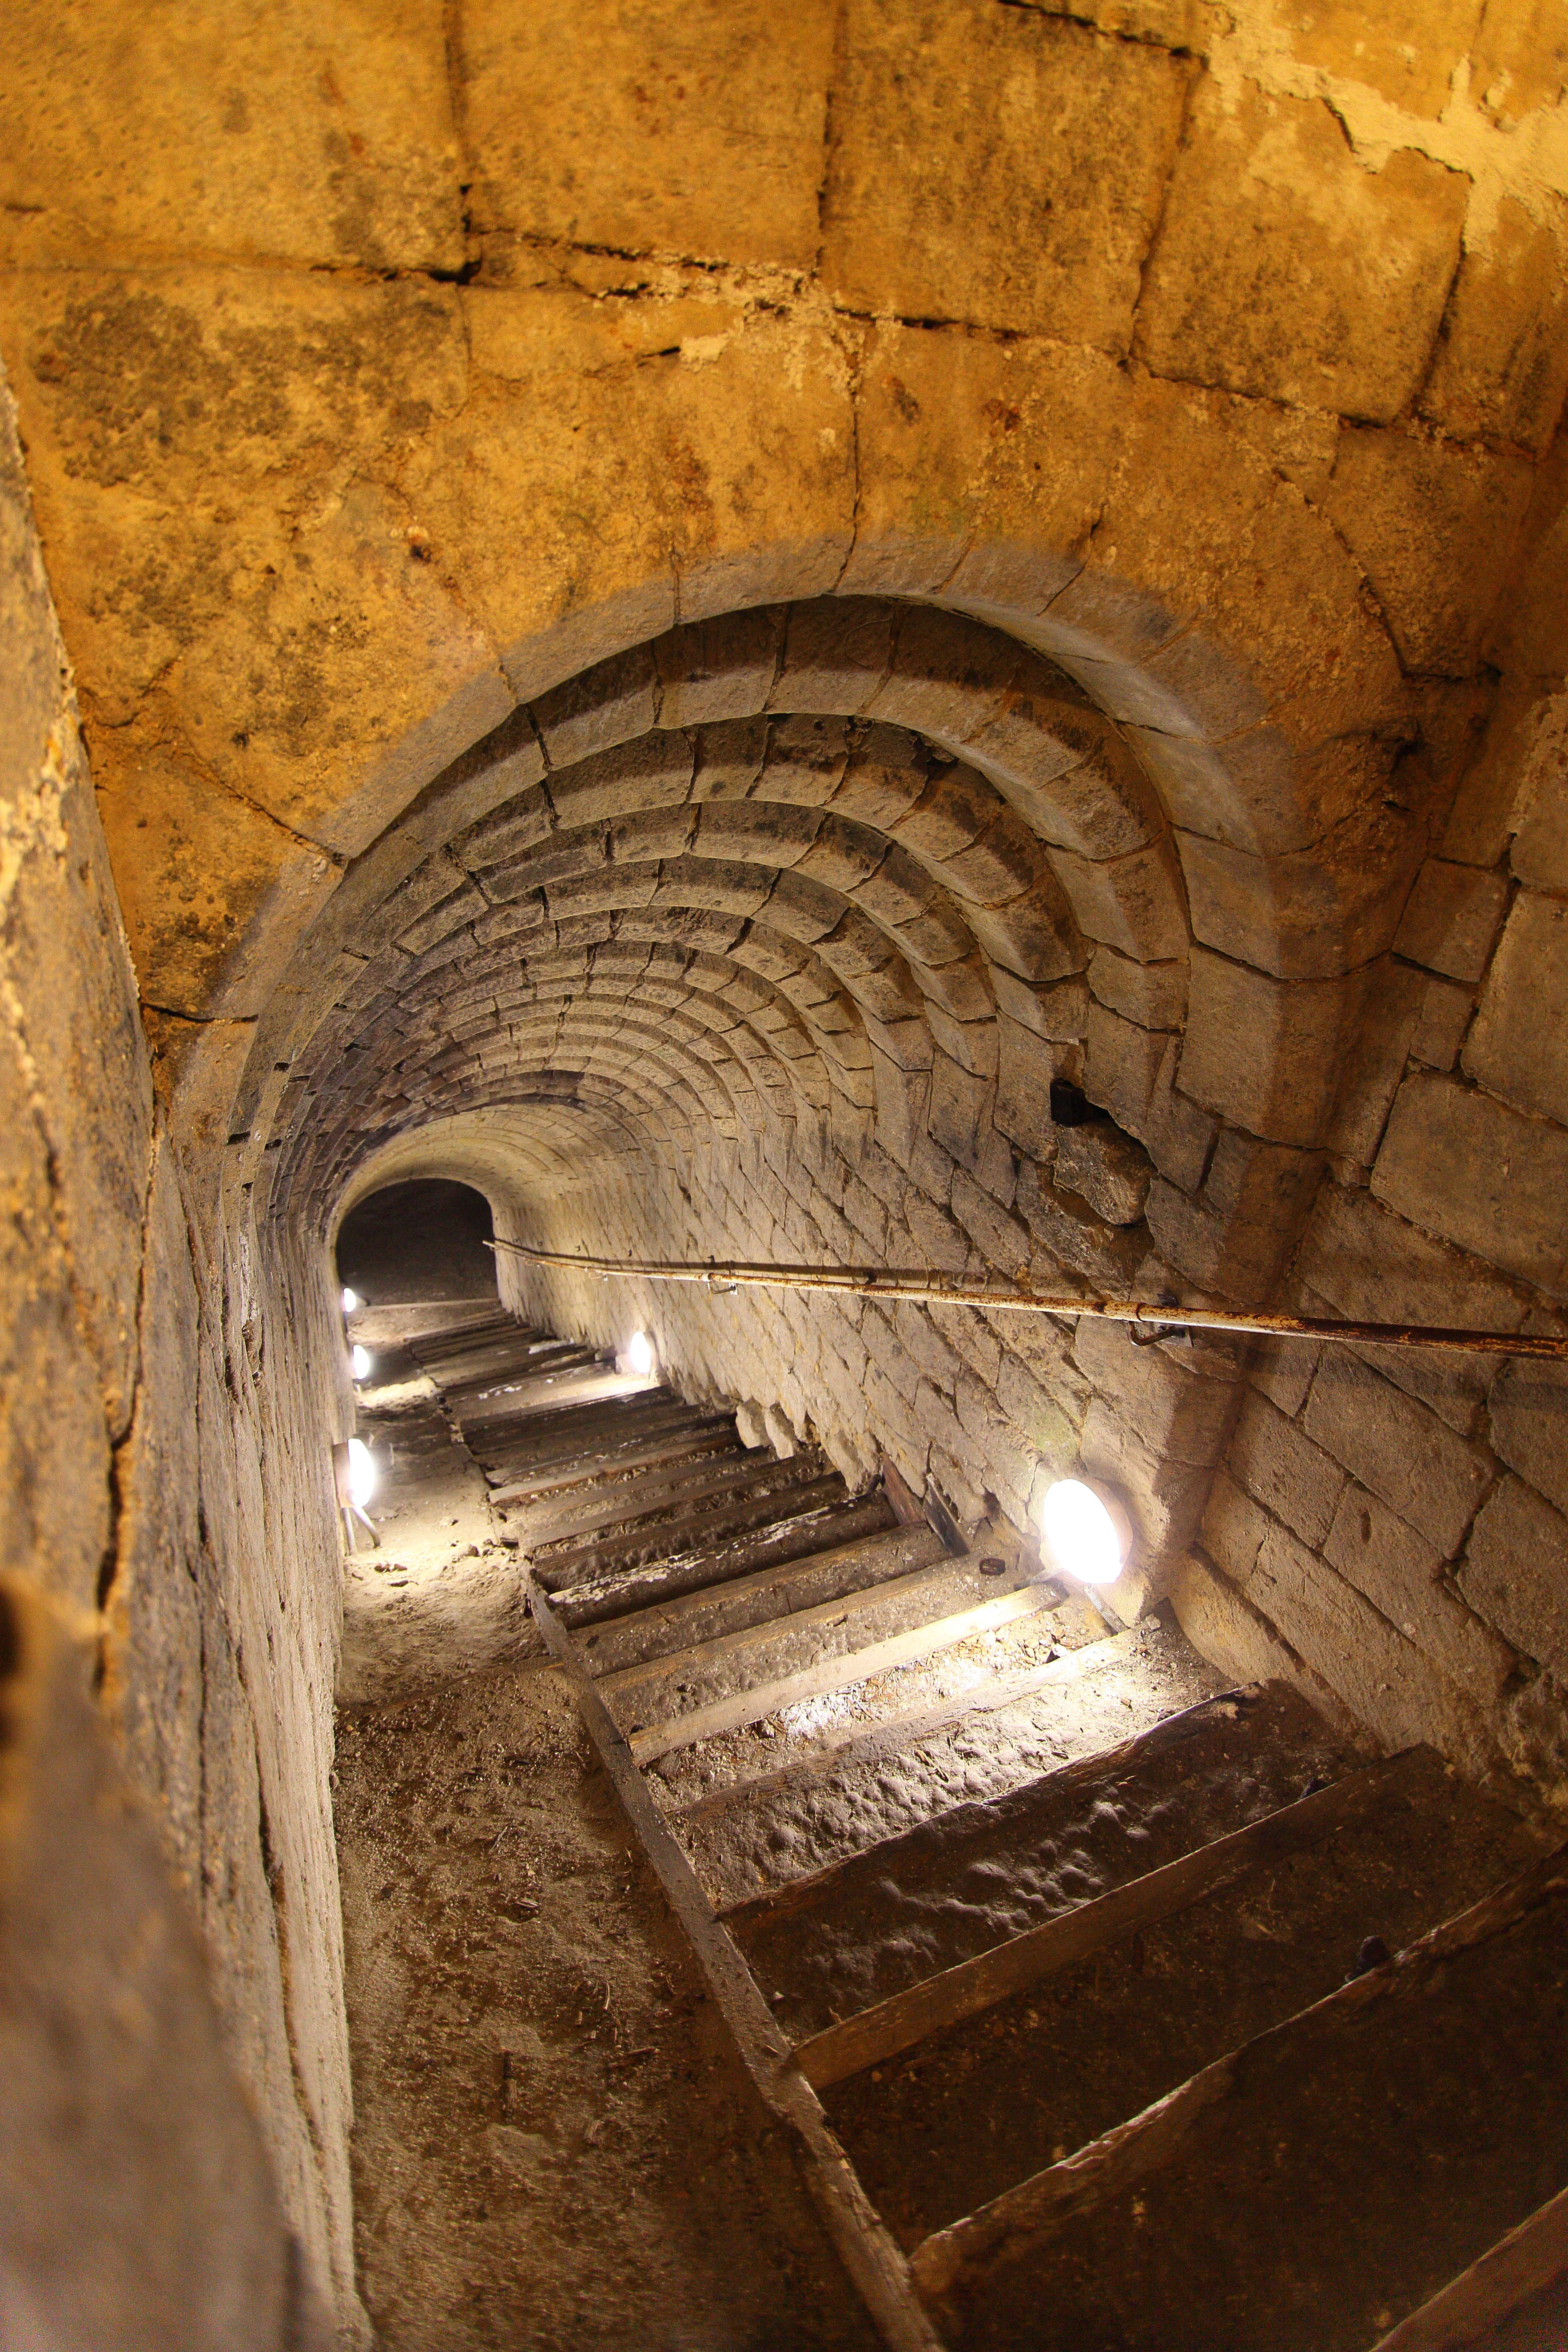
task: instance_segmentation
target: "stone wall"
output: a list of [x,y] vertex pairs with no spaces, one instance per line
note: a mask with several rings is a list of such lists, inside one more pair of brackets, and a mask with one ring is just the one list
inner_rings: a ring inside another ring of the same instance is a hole
[[[1563,1804],[1568,1778],[1568,1376],[1549,1366],[1489,1357],[1277,1344],[1248,1368],[1249,1394],[1176,1597],[1191,1632],[1209,1652],[1244,1664],[1272,1657],[1309,1685],[1335,1690],[1362,1723],[1393,1744],[1427,1738],[1477,1774],[1511,1767]],[[1562,1038],[1568,984],[1568,807],[1561,639],[1543,613],[1524,650],[1548,675],[1510,679],[1432,857],[1422,866],[1351,1063],[1330,1140],[1335,1151],[1285,1293],[1310,1313],[1554,1333],[1568,1328],[1568,1096]]]
[[0,1081],[7,1213],[0,1269],[0,2331],[8,2342],[245,2347],[324,2341],[330,2304],[352,2325],[336,1883],[326,1790],[336,1616],[334,1535],[315,1454],[321,1407],[305,1362],[263,1359],[262,1328],[308,1303],[196,1228],[153,1073],[7,404],[0,419]]

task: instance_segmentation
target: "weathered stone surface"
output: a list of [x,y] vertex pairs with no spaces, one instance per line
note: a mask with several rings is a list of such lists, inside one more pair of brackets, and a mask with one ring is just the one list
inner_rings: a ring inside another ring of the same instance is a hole
[[438,0],[397,0],[396,5],[351,13],[311,0],[291,12],[286,39],[276,24],[229,0],[191,15],[159,14],[129,22],[96,10],[68,17],[21,0],[0,25],[0,73],[30,136],[8,144],[0,192],[13,257],[31,264],[72,262],[95,250],[126,260],[196,253],[386,269],[460,268],[465,259],[458,150],[451,116],[444,17]]
[[1509,1476],[1502,1481],[1479,1517],[1458,1574],[1461,1588],[1472,1607],[1519,1649],[1562,1673],[1568,1670],[1568,1597],[1563,1590],[1563,1563],[1568,1556],[1568,1521],[1521,1480]]
[[1139,1145],[1109,1122],[1090,1121],[1075,1128],[1064,1128],[1058,1132],[1053,1180],[1058,1190],[1080,1194],[1101,1217],[1114,1225],[1132,1225],[1142,1218],[1152,1171],[1147,1155]]
[[1568,909],[1560,900],[1528,890],[1517,898],[1503,932],[1463,1059],[1465,1071],[1489,1091],[1521,1109],[1568,1123]]
[[[1080,26],[1037,10],[994,11],[970,0],[915,10],[898,0],[854,0],[847,17],[845,84],[836,100],[825,211],[824,274],[837,299],[852,310],[1023,330],[1115,350],[1125,349],[1159,194],[1179,136],[1187,67],[1156,47],[1101,40]],[[998,83],[1008,94],[1000,107],[992,99]]]
[[1434,858],[1422,866],[1394,942],[1398,955],[1458,981],[1478,982],[1484,972],[1507,903],[1507,884],[1500,877]]
[[1425,1742],[1463,1760],[1472,1770],[1491,1765],[1496,1748],[1484,1731],[1479,1713],[1467,1708],[1453,1684],[1427,1661],[1425,1653],[1324,1560],[1278,1527],[1265,1538],[1245,1596],[1275,1625],[1311,1670],[1339,1694],[1362,1727],[1394,1748]]
[[1195,380],[1219,380],[1234,391],[1322,406],[1381,421],[1395,415],[1421,382],[1456,265],[1468,187],[1462,176],[1409,150],[1397,151],[1375,172],[1352,154],[1339,123],[1323,104],[1268,96],[1245,84],[1234,100],[1208,82],[1200,89],[1146,286],[1139,341],[1155,369]]
[[1471,1251],[1495,1266],[1557,1294],[1568,1286],[1568,1235],[1561,1214],[1568,1181],[1568,1136],[1554,1127],[1531,1120],[1450,1078],[1421,1074],[1407,1079],[1399,1093],[1370,1183],[1376,1197],[1427,1232]]
[[1311,1442],[1302,1430],[1260,1395],[1253,1394],[1244,1404],[1226,1455],[1226,1467],[1232,1479],[1311,1546],[1321,1546],[1327,1534],[1347,1481],[1342,1464]]
[[593,42],[584,43],[579,13],[560,0],[518,11],[496,0],[479,0],[464,13],[462,60],[465,116],[477,169],[476,208],[479,223],[583,245],[742,261],[806,262],[816,254],[832,11],[816,0],[782,20],[755,1],[741,9],[722,0],[684,9],[675,17],[623,2],[597,14]]
[[1389,946],[1422,845],[1420,831],[1399,808],[1381,804],[1375,811],[1357,812],[1307,852],[1265,860],[1223,844],[1180,833],[1176,836],[1189,896],[1194,935],[1209,948],[1280,977],[1327,978],[1359,969]]
[[1487,623],[1505,582],[1515,537],[1531,495],[1534,473],[1527,461],[1394,430],[1353,430],[1342,439],[1328,502],[1340,528],[1363,564],[1406,667],[1420,672],[1462,677],[1474,667]]
[[138,2352],[178,2342],[208,2348],[327,2342],[301,2299],[258,2132],[225,2059],[192,1922],[170,1889],[154,1840],[120,1780],[85,1696],[85,1658],[60,1618],[16,1582],[0,1588],[5,1633],[5,1708],[8,1734],[0,1845],[0,1967],[7,1995],[0,2010],[0,2050],[7,2092],[0,2116],[0,2240],[4,2241],[6,2326],[38,2342],[115,2342]]
[[1343,81],[1368,85],[1403,111],[1435,119],[1443,111],[1455,70],[1468,53],[1480,15],[1475,0],[1441,0],[1436,7],[1420,0],[1396,0],[1370,20],[1352,0],[1310,0],[1291,16],[1289,33],[1291,51],[1298,59]]
[[1517,795],[1511,805],[1516,815],[1510,861],[1513,871],[1521,882],[1551,889],[1568,888],[1568,696],[1557,694],[1532,702],[1525,726]]
[[1454,1068],[1475,1009],[1476,997],[1473,988],[1433,979],[1427,982],[1420,999],[1420,1012],[1410,1039],[1410,1056],[1426,1066],[1442,1072]]
[[1497,1454],[1561,1510],[1568,1510],[1568,1368],[1543,1362],[1515,1360],[1503,1364],[1492,1384],[1488,1397],[1489,1439]]
[[1180,1064],[1180,1088],[1193,1100],[1269,1140],[1307,1147],[1319,1141],[1337,1088],[1341,1055],[1359,1017],[1366,989],[1363,976],[1284,982],[1200,949],[1193,954],[1187,1032]]
[[1568,236],[1568,209],[1560,198],[1542,194],[1530,208],[1511,195],[1501,194],[1489,218],[1467,220],[1464,254],[1446,316],[1433,373],[1422,394],[1422,411],[1457,436],[1507,441],[1538,451],[1549,441],[1568,389],[1568,339],[1563,331],[1568,289],[1563,257]]
[[1321,1360],[1302,1419],[1303,1431],[1406,1521],[1422,1531],[1447,1559],[1455,1556],[1492,1475],[1484,1453],[1343,1350],[1328,1349]]
[[1445,1562],[1409,1526],[1353,1482],[1346,1486],[1322,1549],[1324,1557],[1456,1683],[1483,1706],[1493,1707],[1516,1664],[1510,1650],[1468,1610],[1442,1578]]
[[[1478,1331],[1518,1329],[1524,1308],[1517,1291],[1481,1262],[1430,1238],[1384,1207],[1366,1192],[1325,1184],[1314,1206],[1296,1266],[1300,1280],[1327,1306],[1350,1319],[1466,1326]],[[1498,1369],[1499,1360],[1480,1353],[1469,1359],[1436,1351],[1389,1348],[1369,1352],[1368,1359],[1384,1376],[1431,1405],[1453,1426],[1468,1435],[1476,1426],[1484,1389]]]

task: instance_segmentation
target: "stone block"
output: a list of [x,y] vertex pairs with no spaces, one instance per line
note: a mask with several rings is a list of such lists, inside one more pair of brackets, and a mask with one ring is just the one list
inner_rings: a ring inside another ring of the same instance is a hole
[[8,11],[0,32],[0,68],[16,119],[30,127],[9,157],[0,191],[23,236],[16,259],[79,265],[85,252],[162,257],[173,253],[391,270],[459,270],[467,257],[443,14],[432,0],[352,20],[311,0],[281,27],[227,0],[191,16],[155,16],[120,27],[102,18],[63,20],[29,3]]
[[1466,1531],[1491,1482],[1492,1471],[1485,1452],[1355,1359],[1334,1348],[1324,1351],[1302,1419],[1303,1431],[1449,1559],[1459,1551]]
[[1410,1040],[1410,1057],[1432,1069],[1443,1071],[1454,1069],[1476,1005],[1474,988],[1436,979],[1428,981],[1420,998],[1420,1013]]
[[1288,38],[1292,58],[1340,81],[1368,87],[1403,112],[1436,121],[1446,110],[1454,72],[1468,57],[1477,27],[1475,12],[1468,0],[1438,0],[1435,6],[1423,0],[1393,0],[1370,19],[1352,0],[1310,0],[1291,17]]
[[1088,985],[1096,1001],[1123,1018],[1151,1030],[1176,1031],[1182,1026],[1186,1006],[1187,970],[1185,956],[1169,961],[1148,963],[1134,961],[1106,945],[1097,946],[1089,961]]
[[623,0],[597,14],[592,44],[583,42],[581,19],[565,0],[549,0],[521,14],[496,0],[479,0],[463,23],[464,119],[476,181],[473,202],[481,225],[575,245],[752,262],[809,263],[818,246],[817,196],[833,40],[831,10],[816,0],[781,25],[760,1],[700,0],[670,20]]
[[666,730],[704,727],[749,718],[765,709],[777,668],[779,631],[776,614],[765,610],[731,614],[682,627],[657,640],[652,649],[658,677],[658,724]]
[[1374,1159],[1394,1097],[1405,1073],[1429,983],[1426,976],[1391,959],[1381,963],[1369,991],[1361,1024],[1346,1053],[1332,1113],[1323,1139],[1329,1150],[1339,1158],[1367,1168]]
[[1444,1563],[1433,1549],[1368,1492],[1352,1483],[1347,1486],[1322,1548],[1325,1558],[1437,1666],[1483,1707],[1494,1708],[1516,1663],[1511,1651],[1470,1612],[1443,1579]]
[[1226,1467],[1234,1480],[1310,1545],[1320,1546],[1327,1534],[1347,1480],[1342,1465],[1311,1442],[1300,1427],[1256,1392],[1244,1403],[1226,1456]]
[[0,2021],[0,2063],[7,2087],[2,2149],[13,2192],[1,2219],[8,2319],[21,2315],[37,2342],[101,2342],[106,2325],[126,2347],[232,2341],[237,2311],[256,2343],[325,2342],[313,2333],[258,2123],[228,2063],[207,1980],[207,1962],[187,1906],[174,1895],[154,1837],[120,1776],[86,1694],[83,1654],[63,1619],[17,1582],[1,1592],[10,1794],[0,1847],[0,1962],[7,1992]]
[[1464,255],[1449,300],[1434,367],[1421,397],[1421,411],[1459,439],[1512,443],[1538,452],[1549,442],[1568,389],[1568,287],[1563,258],[1568,226],[1563,198],[1542,190],[1529,206],[1504,192],[1480,220],[1468,221]]
[[1143,1443],[1125,1414],[1098,1395],[1090,1401],[1080,1440],[1081,1460],[1089,1476],[1102,1478],[1121,1494],[1136,1530],[1135,1553],[1130,1564],[1152,1580],[1191,1539],[1202,1512],[1210,1480],[1209,1470],[1161,1457]]
[[1083,1318],[1077,1326],[1073,1348],[1075,1361],[1097,1391],[1122,1411],[1152,1450],[1197,1468],[1214,1463],[1231,1417],[1232,1398],[1227,1382],[1197,1375],[1181,1360],[1187,1350],[1169,1350],[1135,1340],[1127,1326],[1094,1318]]
[[1502,877],[1435,858],[1425,864],[1413,887],[1394,943],[1398,956],[1458,981],[1476,982],[1483,976],[1507,906],[1508,885]]
[[[1527,677],[1506,679],[1500,686],[1482,736],[1464,769],[1438,847],[1443,857],[1482,867],[1494,867],[1508,855],[1511,839],[1522,824],[1538,778],[1550,778],[1560,765],[1568,698],[1543,692],[1539,681]],[[1553,887],[1563,877],[1557,827],[1549,822],[1546,839],[1552,869],[1540,874],[1521,872],[1521,877]]]
[[1491,1386],[1488,1402],[1490,1441],[1497,1454],[1561,1510],[1568,1511],[1568,1366],[1517,1359],[1503,1364]]
[[1561,900],[1528,889],[1518,895],[1504,929],[1462,1061],[1465,1071],[1491,1094],[1522,1110],[1568,1124],[1568,908]]
[[[1298,1277],[1325,1310],[1356,1320],[1468,1325],[1478,1329],[1516,1330],[1523,1319],[1523,1305],[1511,1287],[1479,1261],[1431,1239],[1384,1207],[1368,1193],[1330,1183],[1319,1194],[1298,1261]],[[1379,1372],[1428,1404],[1464,1434],[1474,1430],[1485,1385],[1498,1370],[1499,1359],[1484,1355],[1458,1359],[1447,1352],[1387,1348],[1366,1352]]]
[[[1121,351],[1129,340],[1142,266],[1180,132],[1188,68],[1157,47],[1101,39],[1083,26],[1033,10],[995,12],[973,0],[910,9],[897,0],[856,0],[847,18],[825,203],[824,278],[836,301],[852,310],[1028,331]],[[1005,107],[994,103],[999,86],[1010,92]]]
[[1446,1077],[1424,1074],[1408,1078],[1399,1092],[1370,1182],[1373,1195],[1412,1223],[1523,1280],[1559,1294],[1568,1290],[1568,1228],[1563,1227],[1563,1202],[1568,1196],[1568,1136]]
[[1268,1514],[1222,1466],[1215,1474],[1200,1524],[1200,1540],[1209,1558],[1236,1587],[1244,1589],[1249,1581],[1264,1539],[1272,1523]]
[[1026,1276],[1034,1247],[1027,1230],[961,1168],[954,1172],[952,1193],[952,1212],[987,1264],[1012,1280]]
[[1562,1675],[1568,1675],[1568,1587],[1564,1584],[1563,1563],[1568,1558],[1568,1521],[1521,1480],[1510,1475],[1501,1482],[1479,1516],[1458,1580],[1470,1606],[1518,1649]]
[[1116,729],[1058,672],[1043,661],[1026,656],[995,711],[964,744],[969,761],[991,780],[1036,835],[1092,861],[1126,855],[1148,844],[1155,822],[1151,793]]
[[1404,662],[1415,673],[1467,676],[1476,666],[1484,630],[1505,583],[1517,533],[1530,499],[1533,472],[1528,459],[1398,429],[1348,431],[1341,439],[1327,507],[1364,569]]
[[1057,1190],[1079,1194],[1101,1218],[1112,1225],[1132,1225],[1142,1218],[1152,1171],[1147,1155],[1137,1143],[1109,1121],[1092,1120],[1077,1127],[1058,1129],[1053,1180]]
[[1186,924],[1163,853],[1150,847],[1105,863],[1090,863],[1062,848],[1051,849],[1049,861],[1084,936],[1140,961],[1157,962],[1184,954],[1187,944]]
[[1316,1156],[1259,1142],[1227,1129],[1221,1131],[1204,1185],[1195,1199],[1167,1181],[1157,1181],[1151,1189],[1146,1212],[1151,1234],[1163,1255],[1192,1283],[1250,1305],[1269,1296],[1291,1247],[1321,1166]]
[[1568,694],[1559,693],[1531,703],[1521,734],[1518,794],[1513,804],[1517,818],[1510,858],[1511,870],[1522,883],[1550,889],[1568,889]]
[[1363,976],[1285,982],[1197,948],[1193,952],[1188,1024],[1178,1073],[1181,1090],[1188,1098],[1272,1142],[1312,1146],[1321,1136],[1336,1089],[1343,1051],[1355,1032],[1368,986]]
[[1095,1287],[1116,1297],[1130,1296],[1146,1251],[1146,1239],[1135,1229],[1117,1227],[1100,1218],[1079,1196],[1057,1192],[1042,1180],[1040,1169],[1029,1161],[1020,1173],[1016,1206],[1049,1264],[1036,1266],[1033,1276],[1035,1287],[1053,1292],[1061,1289],[1061,1269],[1084,1278]]
[[998,1019],[998,1072],[994,1117],[996,1128],[1022,1150],[1037,1159],[1054,1157],[1058,1132],[1050,1118],[1049,1087],[1062,1066],[1066,1049],[1004,1017]]
[[1319,1344],[1303,1339],[1278,1338],[1258,1341],[1247,1367],[1247,1379],[1281,1413],[1293,1419],[1305,1401],[1321,1352]]
[[1269,96],[1244,82],[1235,93],[1210,79],[1199,88],[1145,287],[1140,320],[1140,342],[1152,368],[1185,380],[1380,421],[1392,420],[1420,388],[1458,261],[1469,182],[1411,148],[1395,149],[1378,170],[1367,170],[1326,103]]
[[1471,1762],[1478,1746],[1489,1761],[1489,1748],[1474,1710],[1421,1651],[1328,1563],[1276,1526],[1264,1539],[1247,1597],[1349,1709],[1362,1728],[1391,1748],[1426,1743]]
[[1406,812],[1388,802],[1349,816],[1307,851],[1266,859],[1199,835],[1177,835],[1195,939],[1233,959],[1285,978],[1329,978],[1362,967],[1390,946],[1425,837]]
[[1199,1653],[1237,1683],[1283,1680],[1304,1691],[1312,1705],[1344,1736],[1354,1738],[1356,1726],[1337,1694],[1312,1672],[1269,1622],[1224,1576],[1215,1576],[1202,1557],[1189,1554],[1178,1561],[1171,1576],[1170,1597],[1181,1628]]

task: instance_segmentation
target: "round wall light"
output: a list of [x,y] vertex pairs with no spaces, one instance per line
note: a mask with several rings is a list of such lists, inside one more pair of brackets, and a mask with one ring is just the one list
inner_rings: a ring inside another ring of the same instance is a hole
[[1048,1571],[1086,1584],[1107,1585],[1115,1582],[1125,1568],[1131,1549],[1131,1529],[1128,1516],[1115,1496],[1100,1486],[1079,1478],[1056,1481],[1047,1490],[1041,1506],[1042,1551]]
[[377,1482],[377,1469],[369,1446],[358,1438],[348,1441],[347,1453],[348,1456],[346,1482],[348,1504],[357,1511],[363,1511],[374,1495]]
[[351,1349],[351,1364],[353,1378],[357,1381],[362,1381],[368,1378],[373,1369],[374,1360],[371,1354],[363,1345],[355,1344]]
[[342,1308],[344,1315],[352,1314],[362,1303],[358,1294],[351,1287],[345,1286],[342,1292]]
[[624,1360],[627,1370],[637,1377],[646,1377],[653,1370],[655,1350],[646,1331],[638,1330],[633,1334],[625,1349]]

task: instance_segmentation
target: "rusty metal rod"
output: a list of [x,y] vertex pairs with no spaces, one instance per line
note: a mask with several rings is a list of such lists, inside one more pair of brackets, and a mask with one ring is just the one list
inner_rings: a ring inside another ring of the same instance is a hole
[[1187,1307],[1105,1297],[1044,1295],[1019,1286],[1012,1290],[963,1282],[932,1269],[902,1271],[874,1267],[817,1267],[745,1262],[715,1263],[617,1260],[545,1250],[499,1238],[484,1246],[505,1250],[535,1264],[600,1276],[699,1285],[825,1290],[858,1295],[1112,1320],[1158,1332],[1184,1328],[1393,1347],[1417,1347],[1500,1354],[1553,1361],[1568,1360],[1568,1335],[1485,1332],[1462,1328],[1328,1319],[1274,1312]]

